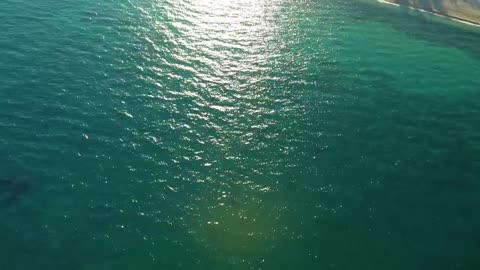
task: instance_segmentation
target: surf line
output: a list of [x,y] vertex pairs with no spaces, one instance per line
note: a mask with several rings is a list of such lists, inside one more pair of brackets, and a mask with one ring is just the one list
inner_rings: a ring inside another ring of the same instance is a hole
[[432,15],[444,18],[461,23],[466,24],[471,26],[480,27],[480,24],[479,24],[465,20],[450,16],[442,14],[436,12],[428,11],[423,9],[401,4],[391,2],[384,0],[378,0],[376,1],[385,4],[387,4],[399,7],[406,7],[412,10],[418,11]]

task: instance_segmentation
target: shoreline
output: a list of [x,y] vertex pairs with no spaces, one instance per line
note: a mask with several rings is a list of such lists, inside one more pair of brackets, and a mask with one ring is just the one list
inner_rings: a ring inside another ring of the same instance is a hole
[[[385,4],[393,5],[399,7],[406,7],[412,10],[418,11],[430,14],[436,16],[441,17],[471,26],[480,27],[480,9],[476,9],[472,8],[474,12],[478,13],[478,20],[472,20],[470,15],[469,18],[457,16],[451,13],[444,11],[440,12],[433,9],[424,9],[421,5],[417,5],[414,3],[410,3],[404,4],[397,0],[378,0],[376,1]],[[436,0],[442,2],[449,2],[449,0]],[[453,11],[457,13],[461,13],[461,10]],[[471,15],[474,17],[476,16]]]

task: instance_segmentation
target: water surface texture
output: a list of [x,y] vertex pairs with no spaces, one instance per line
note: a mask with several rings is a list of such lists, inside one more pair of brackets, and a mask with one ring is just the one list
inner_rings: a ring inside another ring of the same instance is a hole
[[100,0],[1,0],[0,13],[0,270],[43,269],[97,270],[104,269],[239,269],[373,269],[480,269],[480,31],[475,28],[394,7],[356,0]]

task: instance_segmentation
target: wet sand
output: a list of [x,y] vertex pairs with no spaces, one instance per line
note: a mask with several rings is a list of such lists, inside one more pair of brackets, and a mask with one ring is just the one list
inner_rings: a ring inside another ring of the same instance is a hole
[[445,16],[462,21],[478,25],[480,25],[480,0],[383,0],[380,2],[385,2],[395,4],[416,8],[431,12],[436,14]]

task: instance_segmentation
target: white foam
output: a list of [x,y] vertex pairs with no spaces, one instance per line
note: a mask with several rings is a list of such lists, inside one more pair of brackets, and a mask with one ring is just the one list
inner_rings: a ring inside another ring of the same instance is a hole
[[399,7],[406,7],[410,9],[426,13],[436,16],[449,19],[454,21],[469,25],[471,26],[480,27],[480,24],[478,24],[471,22],[463,20],[453,17],[433,12],[410,6],[402,5],[395,3],[389,2],[385,0],[377,0],[378,2],[386,4],[393,5]]

